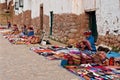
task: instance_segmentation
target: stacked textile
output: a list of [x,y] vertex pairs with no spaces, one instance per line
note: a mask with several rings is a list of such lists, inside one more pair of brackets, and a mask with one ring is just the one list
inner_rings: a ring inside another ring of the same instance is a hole
[[85,79],[83,80],[119,80],[120,78],[120,71],[117,70],[120,70],[120,67],[113,67],[115,68],[111,67],[113,68],[110,67],[102,66],[94,64],[83,64],[79,66],[66,66],[65,68],[71,72],[83,78]]

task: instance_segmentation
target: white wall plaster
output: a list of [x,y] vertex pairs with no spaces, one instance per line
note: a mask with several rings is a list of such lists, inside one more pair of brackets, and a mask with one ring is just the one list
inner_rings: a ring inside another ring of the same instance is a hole
[[72,13],[72,0],[32,0],[32,18],[37,17],[39,16],[40,10],[39,12],[40,8],[40,4],[43,4],[44,12],[45,15],[49,15],[51,10],[52,12],[53,10],[54,14],[68,13]]
[[5,3],[5,0],[0,0],[0,3]]
[[114,33],[114,30],[116,30],[120,29],[120,3],[119,5],[120,1],[119,3],[120,0],[95,0],[97,1],[96,4],[98,6],[95,6],[99,9],[96,10],[97,23],[98,29],[99,34],[104,35],[107,33],[105,32],[109,30],[110,32],[110,34],[116,34],[114,35],[120,34],[120,33]]

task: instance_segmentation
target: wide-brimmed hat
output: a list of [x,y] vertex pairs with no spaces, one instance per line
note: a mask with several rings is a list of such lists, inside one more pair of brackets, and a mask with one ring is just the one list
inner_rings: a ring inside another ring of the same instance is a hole
[[84,34],[85,35],[91,35],[92,34],[91,30],[87,30],[89,31],[85,31]]

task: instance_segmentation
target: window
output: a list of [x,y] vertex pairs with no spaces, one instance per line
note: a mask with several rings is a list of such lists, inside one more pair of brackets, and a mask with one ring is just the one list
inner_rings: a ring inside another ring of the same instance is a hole
[[17,2],[15,2],[15,10],[19,10],[19,3]]
[[19,0],[19,7],[23,7],[23,0]]

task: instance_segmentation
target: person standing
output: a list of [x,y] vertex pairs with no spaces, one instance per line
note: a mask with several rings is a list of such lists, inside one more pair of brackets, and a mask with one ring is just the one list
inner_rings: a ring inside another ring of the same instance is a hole
[[27,27],[25,24],[22,29],[23,34],[26,35],[27,35],[28,32]]
[[8,29],[11,28],[11,24],[12,23],[8,22]]

